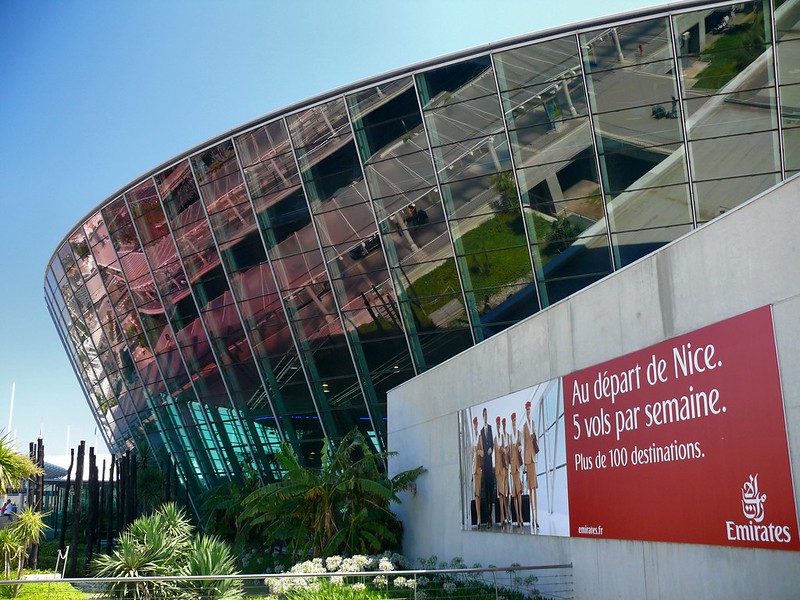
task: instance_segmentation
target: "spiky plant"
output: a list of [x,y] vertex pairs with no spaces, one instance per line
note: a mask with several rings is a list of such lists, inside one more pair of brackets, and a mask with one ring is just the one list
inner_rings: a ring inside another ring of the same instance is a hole
[[18,556],[23,550],[22,541],[18,534],[10,527],[0,529],[0,553],[3,559],[4,579],[10,579],[11,568],[12,562],[16,560]]
[[[152,576],[196,575],[223,575],[236,574],[234,567],[235,561],[227,545],[216,538],[193,538],[194,529],[184,511],[173,504],[164,504],[152,514],[137,518],[118,538],[114,551],[109,555],[99,555],[92,561],[92,571],[96,576],[129,578]],[[108,591],[112,597],[142,600],[157,600],[171,598],[208,598],[216,600],[233,600],[241,597],[241,582],[228,581],[210,582],[162,582],[116,583],[110,585]]]
[[[101,577],[122,577],[127,578],[174,575],[171,565],[172,554],[162,541],[151,535],[146,541],[129,530],[123,532],[118,536],[113,552],[109,555],[97,555],[92,562],[92,569],[95,575]],[[124,582],[110,584],[108,591],[112,597],[140,600],[153,600],[157,598],[165,598],[178,593],[177,586],[171,582],[145,582],[131,583]],[[145,528],[140,527],[140,533]],[[150,545],[155,541],[156,545]]]
[[[183,574],[189,575],[226,574],[233,575],[237,574],[234,557],[228,545],[215,536],[202,535],[193,539],[189,551],[188,560]],[[245,596],[241,580],[224,579],[225,580],[187,581],[183,586],[188,592],[192,598],[197,597],[209,600],[239,600]]]

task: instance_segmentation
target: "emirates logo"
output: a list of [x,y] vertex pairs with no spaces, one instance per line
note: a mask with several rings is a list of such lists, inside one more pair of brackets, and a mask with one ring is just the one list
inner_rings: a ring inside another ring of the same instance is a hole
[[725,521],[726,536],[729,541],[744,542],[750,543],[755,542],[760,543],[764,542],[786,544],[792,542],[792,535],[791,528],[786,524],[763,523],[765,516],[764,505],[768,495],[759,491],[758,474],[751,474],[741,487],[741,501],[742,511],[747,523],[738,523],[731,520]]
[[754,522],[759,523],[763,521],[764,517],[764,504],[767,498],[767,494],[761,494],[758,487],[758,474],[753,475],[751,474],[748,481],[743,484],[741,492],[742,500],[742,509],[745,518]]

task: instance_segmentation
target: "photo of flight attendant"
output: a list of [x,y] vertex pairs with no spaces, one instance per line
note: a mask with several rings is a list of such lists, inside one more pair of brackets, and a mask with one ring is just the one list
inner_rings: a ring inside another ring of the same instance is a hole
[[474,494],[478,528],[480,528],[481,502],[481,491],[482,481],[481,481],[483,457],[483,450],[482,439],[478,427],[478,418],[474,416],[473,423],[474,436],[473,441],[472,474],[474,483]]
[[[483,452],[482,471],[481,477],[482,481],[482,489],[481,496],[486,504],[488,523],[490,528],[492,523],[492,511],[493,499],[495,496],[495,479],[493,462],[494,456],[494,444],[492,428],[488,421],[488,413],[485,407],[482,412],[484,424],[480,432]],[[482,516],[479,512],[479,527],[482,523]]]
[[523,459],[526,483],[528,491],[530,504],[530,509],[531,527],[539,528],[538,515],[538,500],[537,496],[538,488],[538,455],[539,451],[538,438],[535,422],[531,415],[531,401],[526,401],[525,406],[526,419],[523,428]]
[[511,431],[509,436],[508,450],[510,458],[510,464],[512,491],[517,526],[522,526],[522,483],[521,479],[522,459],[521,439],[520,433],[517,429],[516,412],[511,414]]
[[568,494],[566,482],[564,403],[561,379],[557,378],[476,404],[458,413],[458,423],[460,454],[460,481],[461,527],[466,530],[488,530],[494,533],[558,536],[570,536]]
[[508,497],[508,478],[506,452],[504,434],[501,430],[501,418],[497,415],[496,420],[495,453],[495,472],[497,487],[497,493],[499,500],[499,509],[501,526],[506,523],[508,515],[507,507]]

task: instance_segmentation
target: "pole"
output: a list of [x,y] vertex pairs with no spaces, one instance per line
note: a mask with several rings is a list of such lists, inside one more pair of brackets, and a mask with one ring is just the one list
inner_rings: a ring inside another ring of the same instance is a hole
[[[7,435],[11,435],[12,431],[13,413],[15,393],[15,382],[12,382],[12,388],[10,405],[9,416],[8,422]],[[15,449],[15,439],[12,438],[12,444]]]

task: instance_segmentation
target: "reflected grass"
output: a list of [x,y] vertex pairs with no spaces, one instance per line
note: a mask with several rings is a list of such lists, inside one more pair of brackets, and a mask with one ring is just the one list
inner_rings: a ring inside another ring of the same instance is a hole
[[[499,213],[488,220],[460,236],[458,245],[470,253],[460,259],[464,278],[471,283],[471,289],[491,289],[510,285],[531,275],[531,267],[527,241],[519,213]],[[409,295],[419,309],[416,313],[425,326],[429,323],[427,316],[441,308],[460,294],[461,287],[454,258],[449,258],[440,265],[415,280],[408,289]],[[533,215],[537,232],[547,230],[553,225],[538,215]]]
[[748,21],[732,27],[710,46],[705,49],[701,55],[702,60],[709,62],[708,66],[698,75],[692,89],[705,90],[717,90],[721,88],[740,73],[760,55],[764,52],[764,32],[757,26],[761,24],[760,12],[756,12]]

